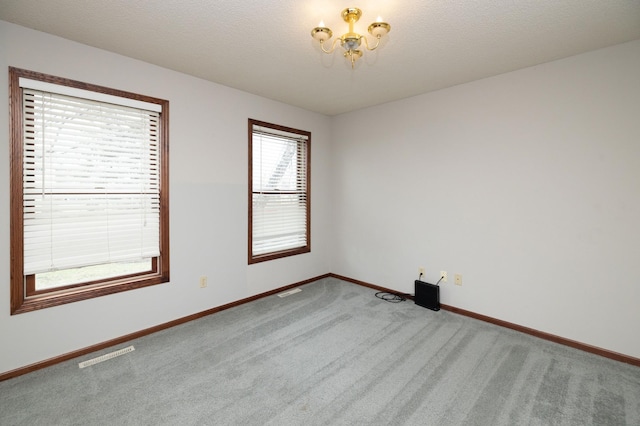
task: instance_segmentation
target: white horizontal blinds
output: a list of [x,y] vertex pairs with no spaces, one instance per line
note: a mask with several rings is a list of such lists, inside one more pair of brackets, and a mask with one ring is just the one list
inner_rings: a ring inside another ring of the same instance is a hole
[[254,125],[252,139],[253,154],[252,161],[252,252],[254,256],[289,249],[307,246],[307,136],[275,130]]
[[159,159],[159,113],[153,111],[24,88],[23,93],[24,137],[23,181],[24,189],[24,275],[91,265],[123,261],[132,261],[159,256],[160,194]]

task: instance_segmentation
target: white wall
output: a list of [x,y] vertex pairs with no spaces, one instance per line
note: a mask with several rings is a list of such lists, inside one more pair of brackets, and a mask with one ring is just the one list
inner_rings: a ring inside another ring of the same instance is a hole
[[[330,118],[103,51],[0,21],[0,150],[0,358],[0,373],[8,371],[247,297],[329,272],[329,189],[328,166],[330,139]],[[8,65],[170,100],[170,221],[171,279],[170,283],[14,316],[9,316],[9,188]],[[312,132],[312,252],[304,255],[247,266],[247,118],[263,120]],[[208,287],[200,290],[198,280],[201,275],[208,275]]]
[[[640,40],[337,117],[333,120],[334,214],[336,240],[333,250],[332,272],[410,293],[421,265],[427,269],[426,280],[434,283],[442,269],[448,271],[450,281],[441,287],[441,302],[450,305],[640,358],[640,150]],[[453,273],[463,274],[463,286],[453,286]]]

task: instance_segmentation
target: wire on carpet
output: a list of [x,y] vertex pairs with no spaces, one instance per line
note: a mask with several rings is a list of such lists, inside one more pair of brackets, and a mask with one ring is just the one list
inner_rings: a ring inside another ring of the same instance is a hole
[[380,291],[375,294],[376,297],[385,301],[392,303],[399,303],[404,301],[407,299],[403,296],[407,296],[409,294],[401,294],[386,292],[384,291]]

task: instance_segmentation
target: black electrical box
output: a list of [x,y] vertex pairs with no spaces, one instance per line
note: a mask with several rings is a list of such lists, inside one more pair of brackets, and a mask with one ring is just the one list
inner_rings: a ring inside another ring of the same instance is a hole
[[440,310],[439,286],[421,281],[416,279],[415,284],[415,295],[414,300],[417,305],[436,311]]

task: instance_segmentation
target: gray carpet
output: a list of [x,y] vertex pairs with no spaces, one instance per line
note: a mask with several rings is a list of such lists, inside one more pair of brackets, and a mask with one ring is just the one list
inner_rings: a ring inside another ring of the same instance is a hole
[[[445,311],[435,312],[417,306],[410,301],[394,304],[376,299],[372,290],[331,278],[302,286],[302,292],[283,298],[272,296],[225,311],[94,354],[0,383],[0,425],[347,425],[640,425],[640,368],[616,362]],[[136,351],[80,370],[78,362],[133,344]]]

